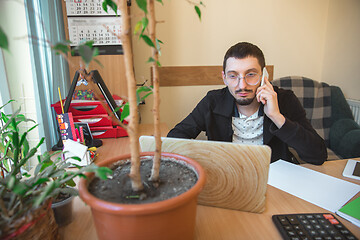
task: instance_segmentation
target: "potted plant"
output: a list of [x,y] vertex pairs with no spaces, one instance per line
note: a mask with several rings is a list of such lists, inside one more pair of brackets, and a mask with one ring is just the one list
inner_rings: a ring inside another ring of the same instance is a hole
[[[127,130],[130,140],[130,154],[100,162],[99,166],[108,166],[113,169],[114,175],[128,175],[130,180],[117,179],[121,184],[117,190],[123,190],[128,184],[132,188],[129,192],[115,198],[117,202],[121,198],[126,202],[116,203],[100,199],[103,189],[117,187],[108,187],[90,173],[86,181],[81,180],[79,186],[80,197],[92,208],[93,217],[99,239],[111,239],[120,237],[124,239],[189,239],[193,238],[194,231],[197,197],[205,182],[204,170],[194,161],[183,156],[161,152],[161,142],[159,126],[160,121],[159,114],[159,81],[157,68],[160,64],[158,60],[159,46],[161,41],[156,38],[155,31],[155,0],[137,0],[136,4],[144,13],[144,17],[136,25],[135,32],[140,32],[139,37],[145,41],[152,49],[152,55],[147,62],[152,63],[154,84],[153,88],[154,98],[154,133],[156,141],[156,150],[152,153],[140,153],[139,141],[136,81],[132,64],[131,33],[126,1],[117,1],[117,5],[111,0],[106,0],[103,4],[105,12],[108,5],[116,11],[118,6],[121,12],[122,22],[122,33],[120,37],[123,45],[128,92],[128,100],[130,116]],[[158,171],[169,161],[177,164],[190,166],[197,179],[195,185],[181,194],[168,199],[155,202],[147,202],[149,195],[147,189],[157,189],[165,181],[160,175],[167,170]],[[149,156],[152,162],[151,173],[143,173],[142,170],[147,164]],[[195,5],[195,11],[201,16],[199,6],[203,2]],[[96,195],[92,190],[100,189],[100,194]],[[162,0],[156,1],[162,4]],[[111,179],[105,183],[111,183]]]
[[[51,153],[47,152],[37,156],[37,163],[35,167],[28,172],[24,169],[30,163],[30,159],[35,156],[39,148],[45,139],[43,137],[35,147],[30,148],[27,138],[28,133],[37,127],[33,120],[28,119],[18,110],[11,115],[6,115],[2,110],[4,105],[1,108],[0,153],[1,156],[0,161],[1,174],[0,181],[0,239],[7,239],[15,238],[22,239],[59,239],[56,223],[51,208],[51,200],[64,190],[63,187],[67,184],[72,185],[73,179],[78,176],[85,177],[84,172],[95,172],[97,176],[104,178],[111,171],[106,168],[99,167],[93,164],[82,168],[80,166],[75,170],[68,171],[69,163],[55,156],[61,152]],[[22,123],[29,122],[34,122],[34,126],[22,133],[20,132],[19,127]]]

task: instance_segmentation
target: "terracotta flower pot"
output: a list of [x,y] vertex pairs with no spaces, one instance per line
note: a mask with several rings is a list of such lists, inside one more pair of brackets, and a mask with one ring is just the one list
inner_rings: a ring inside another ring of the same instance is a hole
[[[88,179],[81,179],[79,185],[79,194],[83,201],[91,207],[94,221],[99,239],[148,239],[160,240],[193,239],[196,216],[197,198],[205,183],[205,173],[202,167],[195,161],[187,157],[171,153],[162,153],[162,156],[174,158],[189,164],[196,170],[198,176],[198,180],[194,186],[186,192],[173,198],[158,202],[142,204],[121,204],[104,201],[97,198],[90,194],[88,190],[88,185],[95,174],[88,174]],[[113,158],[106,161],[100,162],[99,166],[108,166],[117,161],[131,158],[129,154]],[[152,152],[144,152],[141,156],[155,154]]]

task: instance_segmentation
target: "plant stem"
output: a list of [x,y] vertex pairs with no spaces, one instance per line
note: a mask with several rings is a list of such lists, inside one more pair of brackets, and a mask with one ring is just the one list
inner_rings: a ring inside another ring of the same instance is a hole
[[122,29],[121,36],[124,52],[125,69],[128,88],[129,101],[130,109],[130,119],[128,127],[128,133],[130,141],[131,163],[131,168],[129,176],[131,178],[132,186],[133,191],[140,191],[144,188],[141,180],[140,171],[140,157],[139,150],[140,152],[139,139],[139,125],[139,120],[136,97],[136,81],[134,73],[133,56],[131,46],[131,40],[130,33],[131,35],[130,24],[130,17],[128,11],[127,2],[123,0],[118,0],[117,3],[121,12],[122,18]]
[[[154,96],[153,115],[154,126],[155,146],[155,150],[152,169],[150,180],[153,181],[159,181],[159,174],[161,155],[161,140],[160,123],[159,104],[160,106],[159,85],[159,76],[157,62],[158,64],[158,52],[157,47],[154,48],[152,48],[152,57],[155,61],[152,63],[153,85]],[[157,46],[156,41],[156,26],[155,11],[154,0],[147,0],[147,4],[149,16],[149,32],[150,38],[155,45]]]

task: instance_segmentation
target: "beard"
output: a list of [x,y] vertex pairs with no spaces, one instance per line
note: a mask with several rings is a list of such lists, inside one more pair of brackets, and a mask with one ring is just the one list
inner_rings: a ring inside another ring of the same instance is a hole
[[[237,104],[240,105],[244,105],[242,106],[249,105],[253,102],[256,97],[255,95],[253,98],[239,98],[235,99]],[[247,89],[241,89],[239,90],[234,93],[245,92],[250,92],[250,93],[254,91]]]
[[236,103],[239,105],[249,105],[253,102],[256,97],[252,97],[254,98],[246,98],[236,99]]

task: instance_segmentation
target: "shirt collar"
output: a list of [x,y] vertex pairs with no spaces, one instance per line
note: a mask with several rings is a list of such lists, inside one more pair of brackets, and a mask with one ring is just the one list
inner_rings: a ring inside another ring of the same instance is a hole
[[[260,106],[258,110],[258,117],[264,116],[264,105],[262,104],[260,104]],[[236,103],[235,105],[234,103],[234,113],[233,117],[238,117],[240,116],[238,110]]]

